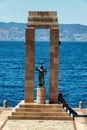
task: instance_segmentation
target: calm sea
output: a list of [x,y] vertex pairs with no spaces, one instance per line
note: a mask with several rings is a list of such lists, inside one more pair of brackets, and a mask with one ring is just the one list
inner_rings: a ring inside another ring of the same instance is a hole
[[[83,101],[84,105],[84,107],[87,107],[87,42],[83,43],[84,42],[62,42],[59,48],[59,92],[62,92],[64,96],[65,95],[68,94],[68,96],[65,96],[65,98],[68,104],[72,107],[78,107],[79,101]],[[0,106],[3,106],[3,100],[8,100],[8,104],[10,107],[13,106],[17,105],[20,101],[24,99],[24,87],[25,67],[25,49],[24,42],[0,42]],[[45,69],[46,68],[47,69],[47,73],[45,73],[45,79],[46,95],[46,99],[50,98],[49,97],[49,72],[50,74],[49,67],[49,47],[49,42],[36,42],[35,45],[35,69],[37,65],[38,67],[42,62]],[[36,89],[38,85],[38,72],[35,71],[35,80],[34,99],[36,99]]]

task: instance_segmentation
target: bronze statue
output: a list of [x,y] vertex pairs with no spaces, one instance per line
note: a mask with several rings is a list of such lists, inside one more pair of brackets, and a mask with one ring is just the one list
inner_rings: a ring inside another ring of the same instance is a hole
[[40,71],[39,72],[38,80],[39,86],[40,87],[44,86],[44,72],[47,72],[47,70],[43,68],[43,66],[42,64],[40,68],[36,68],[36,71]]

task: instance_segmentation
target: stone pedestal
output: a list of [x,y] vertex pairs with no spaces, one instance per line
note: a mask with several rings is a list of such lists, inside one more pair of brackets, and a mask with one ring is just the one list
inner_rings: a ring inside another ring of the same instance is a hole
[[5,107],[3,108],[7,108],[8,104],[7,100],[4,100],[3,106]]
[[46,100],[46,92],[45,87],[38,87],[37,90],[37,104],[45,104]]
[[79,108],[82,109],[83,107],[83,102],[81,100],[79,103]]

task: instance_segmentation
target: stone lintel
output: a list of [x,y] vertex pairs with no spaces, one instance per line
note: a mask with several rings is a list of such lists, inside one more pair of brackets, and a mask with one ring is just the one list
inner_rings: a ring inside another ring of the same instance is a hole
[[32,27],[35,28],[58,28],[58,24],[57,13],[56,11],[30,11],[29,13],[27,25],[28,28]]
[[33,17],[38,16],[39,17],[43,16],[46,17],[44,16],[51,17],[55,17],[53,16],[57,17],[57,12],[55,11],[29,11],[29,14],[27,14],[31,17],[32,16]]

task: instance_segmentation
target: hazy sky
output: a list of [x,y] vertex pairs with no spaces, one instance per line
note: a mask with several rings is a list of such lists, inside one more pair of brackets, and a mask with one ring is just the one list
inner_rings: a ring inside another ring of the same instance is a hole
[[28,11],[40,11],[38,10],[47,11],[49,10],[53,11],[57,11],[58,13],[58,19],[59,23],[76,23],[83,24],[87,25],[87,0],[0,0],[0,22],[27,22]]

